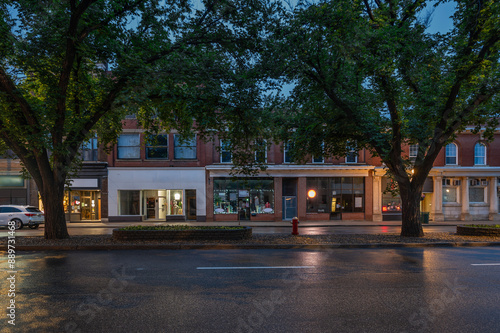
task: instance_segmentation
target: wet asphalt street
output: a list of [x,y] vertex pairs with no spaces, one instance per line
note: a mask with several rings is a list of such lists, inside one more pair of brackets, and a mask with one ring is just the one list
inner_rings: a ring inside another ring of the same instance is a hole
[[[296,249],[236,250],[146,250],[21,252],[15,258],[16,273],[0,271],[1,287],[0,303],[2,310],[0,332],[171,332],[175,333],[274,332],[371,332],[395,333],[408,332],[498,332],[500,285],[500,248],[420,248],[300,250]],[[13,298],[15,302],[15,328],[8,323],[6,306]],[[16,293],[15,297],[8,298],[9,283]]]

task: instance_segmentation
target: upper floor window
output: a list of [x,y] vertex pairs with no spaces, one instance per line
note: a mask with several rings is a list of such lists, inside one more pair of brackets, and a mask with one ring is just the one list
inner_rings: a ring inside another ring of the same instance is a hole
[[457,148],[456,144],[452,143],[451,143],[447,145],[445,151],[445,164],[448,165],[456,165],[457,163]]
[[117,150],[118,159],[140,159],[140,134],[121,134],[118,139]]
[[174,134],[174,159],[196,159],[196,135],[191,138],[185,138],[178,134]]
[[411,162],[415,162],[416,159],[418,154],[418,144],[413,144],[409,146],[409,158]]
[[232,155],[230,150],[229,149],[229,143],[226,141],[221,140],[220,143],[220,162],[223,163],[231,163],[232,161]]
[[168,159],[168,135],[149,135],[146,140],[146,159]]
[[348,152],[345,158],[345,162],[348,163],[357,163],[358,153],[355,148],[356,147],[348,146]]
[[261,140],[256,140],[255,145],[256,146],[255,157],[256,162],[261,163],[267,163],[267,145],[266,140],[260,139]]
[[97,161],[98,159],[98,142],[97,137],[94,137],[86,141],[82,144],[81,151],[82,160],[85,161]]
[[290,151],[293,147],[293,143],[291,142],[289,142],[284,145],[284,163],[292,163],[292,159]]
[[474,165],[486,165],[486,147],[483,143],[477,142],[474,148]]
[[[321,155],[315,156],[312,157],[312,163],[324,163],[324,158],[322,154]],[[321,150],[323,153],[324,147],[324,141],[321,145]]]

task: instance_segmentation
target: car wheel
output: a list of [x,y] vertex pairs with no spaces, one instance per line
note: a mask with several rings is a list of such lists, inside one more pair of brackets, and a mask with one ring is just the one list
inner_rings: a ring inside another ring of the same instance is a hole
[[39,224],[35,224],[33,225],[29,225],[29,228],[34,229],[38,229],[39,228]]
[[14,219],[12,220],[15,224],[15,228],[16,230],[21,229],[23,228],[23,224],[21,220],[19,219]]

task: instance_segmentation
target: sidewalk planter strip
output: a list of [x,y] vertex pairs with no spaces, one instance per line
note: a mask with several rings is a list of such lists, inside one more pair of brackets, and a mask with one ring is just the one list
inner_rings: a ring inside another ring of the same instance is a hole
[[480,236],[500,236],[500,228],[487,227],[469,226],[457,226],[457,234],[459,235]]
[[202,229],[180,230],[127,230],[113,229],[113,238],[117,240],[169,240],[173,241],[182,240],[239,240],[252,238],[252,227],[240,227],[242,228],[228,229]]

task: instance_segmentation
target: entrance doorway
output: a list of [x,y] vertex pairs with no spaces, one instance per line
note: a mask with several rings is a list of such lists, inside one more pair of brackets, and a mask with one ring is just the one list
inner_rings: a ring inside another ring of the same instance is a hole
[[282,220],[290,220],[297,216],[297,178],[283,178],[282,185],[282,203],[283,213]]
[[95,221],[100,220],[100,191],[72,190],[65,193],[64,203],[67,214],[66,218],[69,221]]
[[294,196],[283,196],[283,220],[291,220],[295,217],[297,216],[297,198]]
[[143,213],[144,213],[146,219],[151,220],[164,220],[166,215],[166,201],[165,190],[147,190],[143,192],[144,202],[145,203],[143,207],[144,209]]
[[186,193],[187,213],[187,219],[190,220],[196,220],[197,217],[196,212],[196,190],[186,190],[185,193]]

